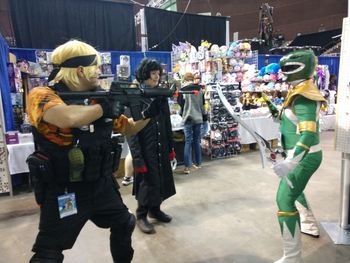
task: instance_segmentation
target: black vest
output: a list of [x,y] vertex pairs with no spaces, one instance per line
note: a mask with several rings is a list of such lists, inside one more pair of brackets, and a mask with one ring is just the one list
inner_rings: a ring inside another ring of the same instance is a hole
[[[63,146],[55,144],[47,139],[34,128],[33,129],[34,140],[36,144],[37,149],[44,153],[49,157],[52,169],[52,173],[51,178],[47,178],[47,181],[52,181],[65,183],[69,181],[69,175],[70,163],[68,157],[68,152],[75,146],[80,148],[84,155],[84,169],[82,174],[83,181],[91,182],[96,180],[102,176],[110,176],[117,167],[120,158],[121,148],[117,140],[111,139],[112,135],[113,121],[109,119],[100,118],[84,129],[74,128],[72,130],[73,138],[73,144],[68,146]],[[84,105],[83,99],[80,101],[65,101],[65,104]],[[70,91],[61,84],[54,87],[55,91]]]

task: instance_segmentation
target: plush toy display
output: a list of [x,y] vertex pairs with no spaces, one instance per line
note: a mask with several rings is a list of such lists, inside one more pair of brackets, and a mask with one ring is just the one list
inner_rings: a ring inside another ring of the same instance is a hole
[[203,75],[201,78],[202,84],[213,82],[216,82],[232,84],[237,84],[243,81],[244,73],[249,70],[249,64],[246,64],[244,60],[248,57],[252,56],[250,43],[241,42],[243,43],[235,42],[231,43],[230,47],[224,46],[219,46],[216,44],[212,44],[207,41],[202,41],[200,46],[198,48],[198,52],[194,46],[187,42],[179,42],[179,46],[172,44],[172,53],[176,74],[180,74],[180,77],[187,72],[193,72],[191,73],[199,72]]

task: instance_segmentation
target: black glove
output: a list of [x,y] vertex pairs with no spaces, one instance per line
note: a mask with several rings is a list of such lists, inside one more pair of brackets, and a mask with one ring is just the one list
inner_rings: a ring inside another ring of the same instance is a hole
[[160,112],[160,104],[158,100],[156,99],[154,99],[143,112],[143,115],[144,119],[151,118],[157,116]]
[[125,106],[120,102],[116,100],[108,98],[102,99],[99,103],[102,108],[103,112],[103,117],[105,118],[118,119],[124,112]]

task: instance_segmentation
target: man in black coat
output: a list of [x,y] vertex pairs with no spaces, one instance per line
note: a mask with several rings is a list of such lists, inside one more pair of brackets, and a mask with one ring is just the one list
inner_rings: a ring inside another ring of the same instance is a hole
[[[162,201],[170,197],[176,193],[170,161],[176,157],[173,148],[172,131],[171,127],[169,106],[167,99],[156,98],[160,110],[159,114],[152,118],[145,128],[139,134],[129,137],[129,144],[133,160],[133,164],[135,173],[133,192],[138,202],[138,207],[136,211],[137,225],[141,231],[148,234],[155,233],[154,226],[147,220],[147,215],[161,222],[167,223],[171,221],[172,217],[164,213],[160,208]],[[139,83],[141,88],[154,88],[158,85],[162,70],[161,66],[156,60],[144,59],[140,64],[136,73],[136,78]],[[146,108],[152,101],[152,99],[145,99],[144,103]]]

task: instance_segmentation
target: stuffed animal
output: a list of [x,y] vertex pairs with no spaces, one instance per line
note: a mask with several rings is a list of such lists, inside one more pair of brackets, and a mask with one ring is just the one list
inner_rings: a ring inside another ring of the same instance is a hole
[[264,76],[266,73],[266,66],[262,67],[259,71],[258,75],[260,76]]
[[278,72],[280,69],[280,65],[277,63],[272,63],[266,66],[265,74],[278,74]]
[[212,44],[206,40],[204,41],[203,39],[201,42],[201,46],[202,46],[208,50],[209,50],[209,49]]
[[228,50],[227,46],[224,45],[220,47],[220,57],[222,58],[226,58],[226,54]]
[[211,55],[213,58],[217,58],[220,57],[220,49],[218,45],[217,44],[213,44],[210,49]]
[[197,52],[196,48],[192,45],[190,46],[189,57],[189,61],[190,63],[194,63],[198,62],[197,53]]
[[198,47],[197,58],[199,60],[203,60],[205,57],[205,50],[204,46],[200,46]]

